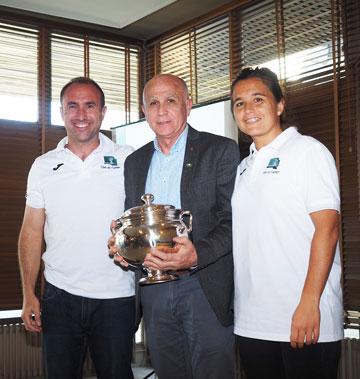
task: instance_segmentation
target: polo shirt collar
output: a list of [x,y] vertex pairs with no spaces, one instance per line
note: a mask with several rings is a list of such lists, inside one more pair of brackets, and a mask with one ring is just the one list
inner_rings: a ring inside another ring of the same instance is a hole
[[[99,133],[99,139],[100,143],[96,148],[90,155],[91,155],[94,153],[98,153],[102,151],[106,146],[108,142],[108,138],[101,133]],[[67,150],[66,146],[68,142],[68,138],[67,136],[65,137],[59,141],[55,150],[58,154]]]
[[[288,142],[294,135],[298,133],[296,127],[289,127],[283,131],[270,143],[261,149],[265,149],[280,150],[284,144]],[[255,145],[254,141],[250,146],[250,155],[256,154],[258,151],[255,146]]]

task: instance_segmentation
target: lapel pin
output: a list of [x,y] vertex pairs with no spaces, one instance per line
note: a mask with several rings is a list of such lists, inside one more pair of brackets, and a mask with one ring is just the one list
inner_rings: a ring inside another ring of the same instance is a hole
[[184,165],[188,168],[191,168],[192,167],[192,163],[190,162],[188,162]]

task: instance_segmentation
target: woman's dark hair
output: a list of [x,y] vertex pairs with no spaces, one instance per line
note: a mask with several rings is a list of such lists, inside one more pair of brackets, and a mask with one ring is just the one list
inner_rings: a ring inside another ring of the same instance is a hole
[[[234,107],[233,98],[233,94],[236,84],[240,81],[252,78],[257,78],[261,80],[269,89],[273,95],[276,101],[279,102],[284,98],[278,79],[277,75],[269,69],[264,67],[260,68],[258,67],[254,68],[248,67],[242,70],[235,79],[232,83],[231,88],[231,110],[233,114],[233,105]],[[281,125],[285,124],[282,113],[280,117]]]

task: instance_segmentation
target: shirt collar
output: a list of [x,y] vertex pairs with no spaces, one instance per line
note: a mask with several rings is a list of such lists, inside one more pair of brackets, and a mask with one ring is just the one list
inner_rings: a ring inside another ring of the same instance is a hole
[[[291,138],[296,134],[298,133],[296,127],[289,127],[283,131],[272,141],[267,145],[262,148],[263,149],[267,149],[280,150],[283,145]],[[250,146],[250,155],[255,155],[258,151],[255,146],[255,145],[254,141]]]
[[[178,152],[179,152],[185,149],[188,132],[188,130],[189,128],[187,124],[184,130],[180,135],[173,146],[171,147],[169,155],[170,154]],[[162,152],[158,143],[158,141],[156,137],[153,142],[155,150],[161,153],[163,153]]]
[[[94,154],[95,153],[100,153],[106,146],[108,142],[108,138],[105,136],[100,132],[99,135],[99,139],[100,143],[90,155]],[[61,139],[57,145],[56,149],[55,149],[58,154],[67,150],[66,146],[68,142],[68,138],[67,136],[62,139]]]

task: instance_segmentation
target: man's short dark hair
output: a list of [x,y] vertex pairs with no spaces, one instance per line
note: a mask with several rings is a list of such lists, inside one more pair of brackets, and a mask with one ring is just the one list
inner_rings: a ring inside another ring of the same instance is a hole
[[93,80],[87,77],[77,77],[72,79],[66,84],[65,84],[60,93],[60,102],[62,103],[63,98],[66,91],[72,84],[82,84],[91,85],[93,86],[99,91],[100,95],[100,105],[102,109],[105,105],[105,96],[103,91],[99,85]]

